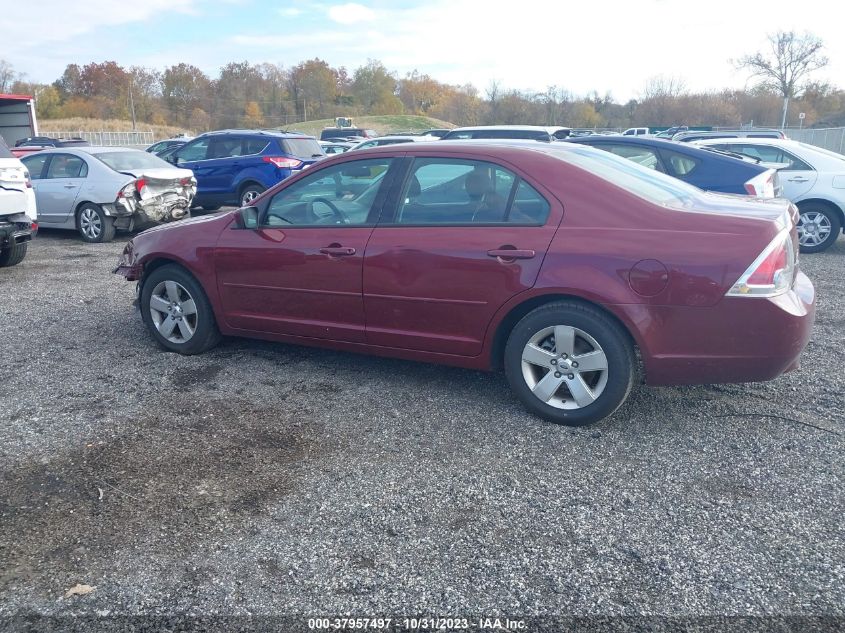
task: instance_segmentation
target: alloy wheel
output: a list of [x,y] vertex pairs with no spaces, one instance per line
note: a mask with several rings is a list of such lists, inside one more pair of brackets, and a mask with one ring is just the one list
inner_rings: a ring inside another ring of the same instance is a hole
[[81,211],[79,219],[80,229],[85,236],[92,240],[96,240],[102,234],[102,221],[98,212],[94,209],[90,207],[86,207]]
[[197,327],[198,317],[197,307],[193,298],[184,286],[174,281],[166,280],[158,283],[154,288],[150,296],[149,307],[152,321],[159,334],[169,342],[180,344],[186,343],[194,336]]
[[822,244],[830,235],[832,228],[830,220],[825,214],[817,211],[808,211],[800,214],[797,230],[800,245],[813,247]]
[[535,333],[523,348],[521,366],[523,378],[531,391],[541,402],[560,409],[580,409],[594,403],[604,391],[608,380],[608,360],[604,351],[595,339],[581,329],[571,326],[559,325],[545,328]]

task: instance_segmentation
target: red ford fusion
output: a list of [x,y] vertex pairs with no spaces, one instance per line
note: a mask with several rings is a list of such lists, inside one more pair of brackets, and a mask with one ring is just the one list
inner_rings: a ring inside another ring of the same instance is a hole
[[783,199],[754,199],[706,192],[606,152],[574,144],[468,142],[388,145],[330,158],[267,191],[249,207],[151,229],[129,241],[115,271],[138,284],[141,314],[153,338],[165,349],[184,354],[198,354],[215,346],[221,335],[250,337],[488,370],[503,368],[514,394],[531,411],[555,423],[584,425],[611,415],[628,396],[641,360],[646,384],[669,385],[769,380],[797,367],[814,320],[814,288],[798,267],[795,207]]

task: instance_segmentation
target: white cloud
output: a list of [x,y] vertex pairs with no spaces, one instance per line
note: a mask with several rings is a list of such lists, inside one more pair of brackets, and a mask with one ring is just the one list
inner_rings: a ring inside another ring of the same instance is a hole
[[341,24],[352,24],[373,21],[376,17],[376,13],[371,9],[360,4],[354,3],[346,3],[348,4],[337,5],[330,7],[327,12],[330,19]]
[[280,15],[287,17],[296,17],[302,14],[303,10],[299,8],[293,7],[289,7],[287,8],[283,8],[278,11]]

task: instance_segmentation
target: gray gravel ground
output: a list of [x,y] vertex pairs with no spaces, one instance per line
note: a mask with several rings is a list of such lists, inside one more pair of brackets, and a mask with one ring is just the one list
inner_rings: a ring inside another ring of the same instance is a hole
[[[246,340],[228,340],[202,357],[182,357],[156,348],[132,307],[133,285],[110,273],[126,239],[103,245],[85,245],[69,232],[41,232],[21,266],[0,270],[0,418],[0,614],[319,614],[560,615],[845,615],[845,560],[843,454],[845,367],[845,239],[824,254],[803,257],[801,265],[818,287],[818,318],[800,370],[769,383],[673,388],[637,388],[618,414],[592,428],[572,430],[533,418],[510,396],[504,376]],[[89,595],[63,597],[78,582],[96,587]]]

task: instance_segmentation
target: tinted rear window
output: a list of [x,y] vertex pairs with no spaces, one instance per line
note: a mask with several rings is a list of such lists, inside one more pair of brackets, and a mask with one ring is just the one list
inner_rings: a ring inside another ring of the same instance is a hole
[[281,139],[280,143],[284,152],[288,155],[293,156],[302,160],[310,160],[314,158],[323,156],[324,153],[318,142],[312,138],[289,138],[287,139]]
[[167,168],[172,170],[173,166],[155,155],[144,151],[117,151],[94,154],[94,157],[98,159],[114,170],[120,172],[138,169]]
[[521,139],[549,141],[552,137],[546,132],[533,130],[493,129],[488,130],[471,130],[451,132],[444,137],[444,140],[459,139]]
[[571,150],[554,152],[557,156],[603,179],[653,203],[680,208],[688,208],[703,194],[700,189],[683,181],[639,165],[629,160],[610,153],[573,145]]
[[6,144],[4,139],[0,136],[0,158],[12,158],[13,156],[11,152]]

